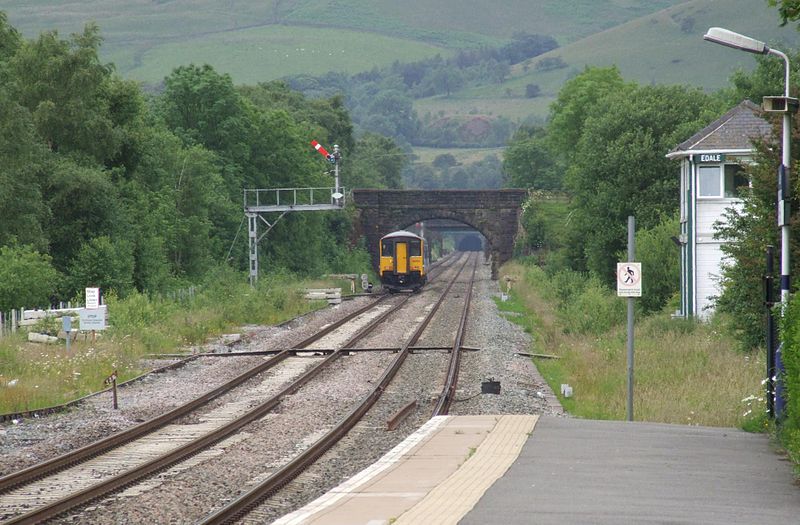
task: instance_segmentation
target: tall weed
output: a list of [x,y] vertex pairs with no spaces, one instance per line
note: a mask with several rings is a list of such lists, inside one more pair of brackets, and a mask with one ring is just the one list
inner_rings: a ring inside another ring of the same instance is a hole
[[[532,334],[532,353],[553,354],[561,359],[535,359],[536,365],[555,393],[560,394],[560,384],[568,383],[573,387],[574,397],[560,399],[567,411],[581,417],[601,419],[622,419],[626,418],[627,362],[624,322],[625,300],[617,297],[612,291],[575,272],[560,272],[551,279],[539,268],[512,262],[500,269],[503,274],[514,279],[510,300],[499,304],[502,311],[508,304],[512,310],[526,312],[523,316],[509,317]],[[635,363],[634,416],[636,420],[697,425],[732,426],[762,429],[764,406],[761,383],[764,367],[764,354],[739,352],[734,338],[723,330],[724,325],[672,319],[668,313],[658,313],[645,317],[637,313],[635,331]]]
[[250,288],[245,275],[223,268],[216,269],[191,298],[173,299],[132,293],[122,299],[110,294],[107,298],[109,327],[94,341],[75,341],[67,354],[63,341],[54,345],[38,345],[27,342],[22,333],[0,339],[0,413],[28,410],[62,403],[104,388],[103,380],[116,369],[121,382],[145,372],[141,358],[147,354],[172,353],[184,347],[201,345],[211,337],[249,324],[276,324],[325,305],[304,300],[298,290],[307,286],[286,272],[264,276],[255,288]]

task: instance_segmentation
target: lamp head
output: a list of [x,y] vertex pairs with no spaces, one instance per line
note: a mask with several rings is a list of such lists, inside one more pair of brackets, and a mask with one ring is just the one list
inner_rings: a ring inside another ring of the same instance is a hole
[[713,27],[708,29],[707,33],[703,36],[704,40],[719,44],[744,51],[757,54],[767,54],[770,49],[765,43],[720,27]]

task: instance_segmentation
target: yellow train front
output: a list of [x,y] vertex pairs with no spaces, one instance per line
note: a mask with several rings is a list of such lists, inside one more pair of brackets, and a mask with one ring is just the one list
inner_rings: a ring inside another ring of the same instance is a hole
[[380,239],[380,262],[379,273],[383,287],[391,292],[404,291],[415,291],[425,284],[427,277],[428,253],[425,239],[413,233],[401,230],[388,234]]

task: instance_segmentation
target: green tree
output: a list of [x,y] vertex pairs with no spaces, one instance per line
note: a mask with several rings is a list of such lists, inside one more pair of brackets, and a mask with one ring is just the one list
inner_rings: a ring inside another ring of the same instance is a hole
[[58,158],[45,165],[46,179],[44,186],[43,195],[51,216],[51,221],[48,225],[47,232],[55,265],[60,271],[65,271],[69,262],[83,243],[95,237],[113,233],[122,210],[118,197],[118,189],[113,182],[109,173],[95,167],[82,166],[69,159]]
[[227,161],[223,173],[230,198],[236,198],[241,188],[241,170],[250,160],[255,115],[250,104],[246,104],[244,98],[238,94],[229,75],[217,73],[210,65],[198,66],[193,65],[177,67],[165,80],[165,89],[157,104],[158,111],[170,129],[188,145],[200,144],[217,153]]
[[8,23],[7,14],[0,10],[0,64],[9,60],[14,55],[21,44],[22,40],[18,31]]
[[778,7],[783,26],[790,21],[795,21],[800,20],[800,0],[767,0],[768,4],[773,7]]
[[506,187],[551,190],[559,189],[562,185],[561,174],[555,167],[550,151],[546,135],[542,128],[522,126],[514,134],[504,154],[503,163],[504,183]]
[[438,94],[445,94],[448,98],[455,91],[464,85],[465,80],[459,69],[454,66],[447,65],[437,69],[430,75],[430,83]]
[[36,130],[52,151],[86,155],[99,162],[104,162],[117,154],[121,141],[120,131],[114,123],[108,97],[109,86],[113,69],[111,65],[100,64],[98,53],[101,39],[97,25],[88,24],[82,34],[73,34],[70,40],[60,40],[56,31],[42,33],[37,40],[24,42],[9,63],[11,78],[8,86],[13,99],[31,112]]
[[69,270],[72,295],[88,286],[101,288],[105,292],[113,292],[122,297],[133,291],[133,277],[134,261],[131,246],[127,241],[113,241],[107,236],[101,236],[92,239],[82,245],[75,258],[71,261]]
[[616,67],[604,68],[587,67],[583,72],[565,83],[560,90],[556,100],[551,106],[548,131],[549,139],[555,151],[562,156],[569,157],[583,133],[584,122],[598,101],[608,94],[630,89],[631,85],[624,82],[619,71]]
[[[737,70],[730,78],[732,87],[721,92],[725,97],[727,104],[731,106],[737,104],[746,98],[756,103],[760,104],[764,96],[784,94],[785,70],[784,62],[772,56],[755,56],[757,67],[752,71]],[[800,69],[800,53],[789,51],[788,54],[790,61],[792,79],[796,77]]]
[[403,186],[401,174],[406,162],[406,154],[395,143],[392,139],[383,136],[367,133],[358,141],[351,157],[344,166],[343,173],[343,180],[346,186],[353,188],[384,188],[397,189]]
[[648,229],[657,225],[663,216],[670,216],[677,210],[679,199],[678,179],[674,164],[664,156],[673,147],[720,113],[722,108],[700,90],[677,86],[655,86],[637,87],[629,86],[599,99],[589,108],[566,177],[566,185],[573,197],[572,205],[575,225],[573,243],[580,261],[598,277],[610,283],[614,276],[615,256],[625,245],[627,216],[635,215],[639,228]]
[[6,90],[0,87],[0,113],[6,117],[0,120],[0,189],[0,246],[16,241],[22,244],[29,244],[44,252],[48,249],[48,241],[42,225],[47,221],[48,214],[42,198],[41,187],[41,171],[46,151],[38,142],[30,112],[10,99]]
[[0,247],[0,313],[16,308],[49,306],[58,284],[59,274],[53,267],[49,256],[36,251],[30,246],[11,245]]

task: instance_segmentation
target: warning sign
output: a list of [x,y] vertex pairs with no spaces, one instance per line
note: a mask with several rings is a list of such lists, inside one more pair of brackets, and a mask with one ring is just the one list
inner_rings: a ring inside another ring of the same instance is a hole
[[617,295],[621,297],[641,297],[642,293],[641,267],[641,263],[632,262],[617,263]]

